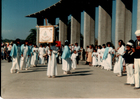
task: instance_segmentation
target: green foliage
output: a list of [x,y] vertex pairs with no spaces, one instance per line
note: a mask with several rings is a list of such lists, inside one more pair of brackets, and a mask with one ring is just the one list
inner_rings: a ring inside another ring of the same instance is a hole
[[26,40],[29,40],[27,41],[32,42],[32,44],[36,44],[36,29],[31,29],[29,32],[31,33],[27,36]]

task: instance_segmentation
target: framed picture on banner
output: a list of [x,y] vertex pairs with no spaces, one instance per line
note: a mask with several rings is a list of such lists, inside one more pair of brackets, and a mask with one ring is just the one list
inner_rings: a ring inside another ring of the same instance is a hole
[[52,26],[39,26],[39,43],[53,43],[54,37],[54,26],[50,25]]

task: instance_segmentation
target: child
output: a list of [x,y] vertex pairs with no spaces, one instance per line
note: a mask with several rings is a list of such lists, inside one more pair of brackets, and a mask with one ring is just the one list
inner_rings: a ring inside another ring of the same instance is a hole
[[33,67],[36,67],[37,66],[38,58],[38,50],[37,45],[34,45],[33,49],[32,50],[32,63]]
[[76,64],[77,66],[76,62],[76,58],[78,55],[75,49],[74,52],[71,57],[72,63],[72,69],[75,70],[76,68]]
[[46,54],[45,49],[42,45],[43,44],[40,44],[39,51],[39,64],[44,64],[45,66],[44,54]]
[[94,49],[92,55],[92,65],[95,67],[97,67],[98,63],[98,54],[96,49]]
[[[125,85],[131,85],[131,86],[136,86],[134,85],[134,71],[133,71],[133,66],[134,66],[134,52],[132,51],[133,43],[135,42],[133,40],[130,40],[129,42],[128,41],[126,46],[126,51],[125,51],[125,54],[123,55],[123,58],[125,58],[126,68],[127,69],[127,82],[125,83]],[[132,41],[132,42],[131,42]]]
[[28,59],[29,55],[30,57],[30,52],[28,44],[28,41],[26,39],[25,44],[24,43],[21,47],[21,55],[20,68],[21,70],[26,67],[26,70],[29,70],[27,69],[28,65],[27,66]]
[[16,43],[14,43],[10,53],[10,55],[13,59],[12,60],[12,66],[10,71],[12,74],[14,69],[15,71],[15,72],[19,73],[19,69],[20,59],[20,50],[21,52],[20,47],[20,39],[16,39]]

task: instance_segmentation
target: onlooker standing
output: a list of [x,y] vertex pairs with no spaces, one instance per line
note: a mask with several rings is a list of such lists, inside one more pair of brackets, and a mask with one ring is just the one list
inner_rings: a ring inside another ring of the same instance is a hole
[[11,58],[10,54],[12,47],[12,43],[10,43],[10,45],[8,47],[8,62],[11,62]]
[[77,58],[76,56],[77,66],[79,64],[79,60],[80,50],[80,46],[79,48],[78,43],[75,43],[75,47],[74,51],[75,49],[78,54]]

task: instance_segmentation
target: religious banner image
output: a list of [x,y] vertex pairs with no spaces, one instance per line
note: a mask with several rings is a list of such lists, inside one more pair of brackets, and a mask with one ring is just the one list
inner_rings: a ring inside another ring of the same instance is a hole
[[39,26],[39,43],[53,43],[54,33],[54,26]]

